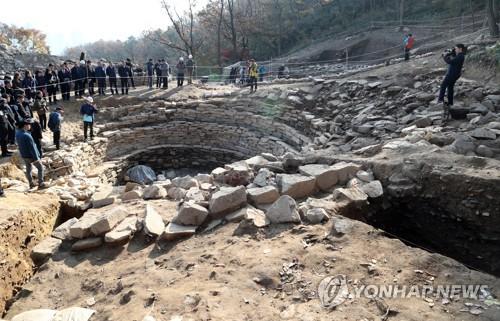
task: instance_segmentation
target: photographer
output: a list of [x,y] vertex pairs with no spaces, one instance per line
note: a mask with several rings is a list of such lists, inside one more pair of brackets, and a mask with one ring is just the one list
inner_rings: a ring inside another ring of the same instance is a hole
[[[449,106],[453,106],[454,86],[457,80],[460,78],[465,58],[466,48],[463,44],[457,44],[453,50],[450,50],[444,53],[443,56],[444,61],[449,65],[447,73],[441,85],[439,94],[438,103],[444,103],[444,109],[449,111]],[[444,97],[447,90],[448,103],[444,102]]]

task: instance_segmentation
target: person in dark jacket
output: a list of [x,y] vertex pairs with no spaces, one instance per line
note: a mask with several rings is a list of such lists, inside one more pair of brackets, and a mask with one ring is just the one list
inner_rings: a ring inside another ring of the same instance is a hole
[[9,157],[13,154],[8,151],[9,132],[14,129],[15,131],[14,121],[15,121],[12,117],[10,109],[6,105],[6,99],[0,97],[0,145],[1,157]]
[[69,101],[70,99],[71,83],[72,73],[69,68],[67,64],[67,62],[64,62],[61,68],[58,73],[58,77],[60,82],[60,87],[63,101]]
[[129,73],[127,68],[124,62],[121,62],[118,68],[118,73],[120,78],[121,84],[121,92],[123,96],[125,94],[128,95],[129,85],[128,81]]
[[135,85],[133,75],[134,70],[133,69],[133,65],[129,57],[128,59],[127,57],[126,61],[125,66],[128,73],[129,81],[130,81],[130,85],[135,89]]
[[22,82],[22,87],[25,92],[26,97],[30,98],[29,99],[33,98],[35,92],[35,88],[36,84],[35,80],[31,74],[31,73],[28,69],[27,71],[26,69],[24,78]]
[[19,88],[17,95],[16,93],[17,98],[16,102],[13,104],[14,110],[17,113],[16,120],[18,122],[26,118],[32,118],[33,116],[29,103],[25,101],[25,95],[21,88],[20,90]]
[[160,58],[155,65],[154,67],[156,76],[156,88],[160,88],[162,85],[161,79],[162,79],[161,65],[162,61]]
[[57,74],[52,64],[49,64],[49,65],[45,72],[45,82],[47,86],[47,93],[49,100],[49,104],[56,103],[57,101],[56,97],[57,91],[58,81]]
[[95,118],[95,114],[98,112],[97,108],[94,103],[93,98],[89,96],[89,97],[84,98],[86,102],[82,105],[80,109],[80,113],[83,117],[84,131],[84,141],[87,141],[87,133],[90,128],[90,139],[92,140],[94,136],[93,127],[94,122]]
[[5,93],[1,95],[4,100],[3,107],[3,111],[6,113],[9,120],[10,126],[8,126],[8,143],[12,145],[15,145],[15,141],[16,121],[16,112],[15,112],[13,107],[10,106],[11,100],[11,96]]
[[154,66],[153,60],[154,59],[149,59],[149,60],[146,65],[147,74],[148,78],[148,85],[151,90],[153,87]]
[[96,80],[96,77],[95,70],[90,60],[87,60],[86,66],[86,70],[87,74],[86,73],[88,83],[89,95],[95,95],[95,92],[94,88]]
[[168,63],[165,59],[162,59],[162,61],[160,65],[161,81],[162,84],[164,89],[167,89],[168,87],[170,71],[170,67]]
[[45,77],[41,70],[36,70],[35,73],[36,90],[38,90],[42,91],[44,97],[48,96],[47,95],[47,89],[45,79]]
[[40,157],[41,159],[43,156],[42,147],[42,143],[43,135],[42,128],[39,122],[34,118],[32,120],[30,132],[37,147]]
[[186,65],[184,62],[184,58],[182,57],[180,57],[178,62],[176,66],[177,72],[177,87],[182,87],[184,82],[184,77],[186,66]]
[[21,79],[20,74],[19,72],[15,72],[12,81],[12,88],[14,89],[18,89],[22,88],[22,83]]
[[57,150],[61,149],[60,148],[60,141],[62,122],[63,118],[62,115],[64,112],[62,108],[58,106],[50,115],[48,125],[49,129],[53,132],[53,142],[56,147]]
[[98,94],[101,95],[105,95],[106,83],[106,73],[102,63],[98,61],[98,65],[95,69],[95,77],[97,78],[98,90]]
[[82,94],[81,91],[83,87],[83,76],[79,65],[75,64],[71,69],[71,78],[74,84],[74,91],[75,99],[81,97]]
[[[448,69],[445,77],[441,85],[439,94],[438,103],[444,103],[445,114],[449,110],[449,106],[453,106],[454,100],[454,86],[456,82],[460,77],[465,59],[466,47],[462,44],[457,44],[454,50],[445,53],[443,56],[444,61],[448,64]],[[444,98],[446,91],[448,99],[447,103],[444,102]]]
[[192,82],[196,66],[195,62],[192,55],[189,55],[186,64],[186,68],[188,79],[188,84],[192,84]]
[[41,91],[37,91],[36,94],[33,105],[32,110],[32,112],[37,114],[41,125],[42,130],[45,131],[47,128],[47,113],[49,110],[47,106],[47,102],[45,98],[44,99],[43,94]]
[[118,94],[117,83],[117,75],[115,67],[112,62],[110,62],[106,69],[106,73],[109,78],[109,83],[111,91],[111,94],[114,95],[115,93]]
[[31,125],[34,121],[31,119],[27,119],[19,122],[18,124],[18,128],[16,132],[16,140],[19,150],[20,154],[24,161],[26,166],[26,176],[29,183],[30,189],[35,187],[32,176],[32,166],[36,167],[38,171],[38,186],[40,190],[47,187],[44,182],[44,174],[43,167],[41,163],[41,158],[35,143],[31,134],[30,133]]

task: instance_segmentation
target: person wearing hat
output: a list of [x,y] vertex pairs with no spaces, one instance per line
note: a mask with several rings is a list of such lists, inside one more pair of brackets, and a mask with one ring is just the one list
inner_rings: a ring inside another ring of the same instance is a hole
[[180,57],[178,62],[176,66],[177,72],[177,87],[182,87],[184,82],[184,77],[186,66],[185,62],[183,57]]
[[195,64],[195,62],[192,55],[189,55],[186,63],[186,67],[188,80],[188,84],[192,84],[193,75],[196,67]]
[[95,115],[98,111],[97,108],[94,103],[93,98],[89,96],[84,98],[85,102],[81,107],[80,109],[80,113],[83,117],[84,133],[84,141],[87,141],[87,133],[90,128],[90,139],[92,140],[94,136],[93,128],[93,124],[95,119]]
[[29,118],[21,120],[18,124],[18,128],[16,132],[16,140],[19,150],[20,154],[24,161],[26,166],[26,176],[29,183],[30,189],[35,187],[32,176],[32,166],[36,167],[38,171],[38,186],[40,190],[47,187],[44,182],[44,176],[43,167],[41,163],[41,159],[40,155],[33,138],[30,133],[31,125],[34,120]]
[[61,127],[63,118],[62,115],[64,112],[62,107],[58,106],[50,115],[48,125],[49,129],[53,132],[53,142],[56,147],[57,151],[58,150],[60,149],[60,145]]
[[8,151],[9,132],[12,130],[15,130],[14,123],[14,118],[12,117],[10,109],[6,105],[6,99],[0,97],[0,143],[1,157],[9,157],[13,154]]

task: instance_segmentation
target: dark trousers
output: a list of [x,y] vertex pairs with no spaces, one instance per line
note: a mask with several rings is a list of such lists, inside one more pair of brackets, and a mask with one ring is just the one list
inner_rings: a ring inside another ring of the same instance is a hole
[[54,103],[57,102],[56,95],[57,91],[57,87],[53,85],[49,85],[47,88],[48,95],[49,101],[49,103],[52,103],[52,100]]
[[0,145],[1,153],[2,155],[6,155],[8,151],[7,147],[8,141],[8,132],[7,128],[1,127],[0,128]]
[[410,50],[412,49],[405,48],[405,61],[409,61],[410,57]]
[[441,85],[440,90],[439,97],[439,101],[444,101],[444,97],[446,92],[447,92],[448,101],[448,105],[453,105],[454,101],[454,86],[459,77],[454,76],[450,75],[446,75]]
[[89,95],[94,95],[95,93],[94,87],[95,83],[95,80],[94,79],[90,79],[88,83],[89,93]]
[[188,83],[188,84],[192,84],[193,76],[193,70],[188,69],[187,71]]
[[57,150],[61,149],[60,148],[60,138],[61,132],[59,131],[54,131],[53,134],[53,142],[56,147]]
[[115,78],[111,78],[110,76],[109,81],[109,83],[112,95],[113,93],[114,95],[116,91],[116,94],[118,94],[117,83],[117,79]]
[[35,161],[34,159],[28,158],[23,158],[24,161],[26,166],[26,176],[28,180],[30,187],[34,186],[33,180],[32,177],[32,168],[33,164],[37,169],[38,173],[38,180],[39,186],[43,184],[44,182],[44,173],[42,164],[39,162],[34,163]]
[[166,88],[164,89],[168,88],[168,76],[166,77],[162,77],[162,81],[161,81],[163,84],[163,88]]
[[257,89],[257,77],[250,77],[249,80],[251,88],[251,92],[253,92],[254,91],[254,87],[255,87],[255,92]]
[[183,73],[179,73],[177,76],[177,87],[183,86],[184,80],[184,75]]
[[153,86],[153,77],[152,75],[148,75],[148,87],[151,89]]
[[128,94],[129,87],[128,78],[124,77],[122,77],[121,79],[120,77],[121,83],[121,89],[122,95],[125,94],[129,95]]
[[92,139],[94,137],[93,126],[93,122],[84,122],[84,139],[86,140],[88,136],[87,133],[90,128],[90,138]]
[[76,79],[74,88],[75,96],[76,97],[82,97],[84,88],[83,81],[84,80],[77,80]]
[[45,112],[40,113],[39,111],[38,115],[39,117],[40,123],[42,130],[46,130],[47,128],[47,117]]
[[15,140],[15,129],[9,129],[8,132],[8,142],[13,145],[16,143]]
[[34,139],[35,144],[37,147],[38,152],[39,150],[40,157],[44,157],[43,156],[42,148],[41,139]]
[[99,95],[105,95],[106,84],[105,79],[99,79],[98,82],[98,91]]
[[135,89],[135,85],[133,76],[131,74],[130,78],[130,82],[131,86]]
[[70,84],[68,83],[64,83],[60,85],[61,89],[62,98],[64,101],[68,101],[70,98]]
[[160,88],[162,84],[162,78],[161,76],[157,76],[156,79],[156,88]]

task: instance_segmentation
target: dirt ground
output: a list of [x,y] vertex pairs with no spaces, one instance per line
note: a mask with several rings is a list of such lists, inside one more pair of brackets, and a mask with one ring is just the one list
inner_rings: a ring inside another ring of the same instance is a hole
[[[136,235],[130,243],[122,247],[106,247],[80,254],[72,254],[67,245],[47,263],[40,268],[38,272],[25,287],[5,317],[9,319],[20,312],[37,308],[59,309],[72,306],[90,307],[98,311],[92,320],[141,320],[146,314],[161,320],[380,320],[384,313],[376,302],[367,298],[351,298],[333,310],[324,309],[316,296],[318,284],[324,277],[345,274],[349,281],[349,286],[363,284],[435,285],[440,284],[486,284],[497,297],[500,281],[491,276],[472,271],[452,260],[439,255],[408,247],[399,241],[385,237],[382,232],[362,223],[335,216],[331,223],[317,226],[280,225],[258,230],[243,224],[232,223],[185,240],[154,244],[143,235]],[[446,300],[430,295],[426,298],[383,299],[392,312],[388,320],[499,320],[500,307],[480,308],[480,316],[467,312],[472,304],[486,305],[474,300]],[[173,202],[155,200],[154,205],[166,220],[174,215]],[[143,211],[144,203],[137,203],[132,210]],[[331,233],[332,224],[342,233]]]

